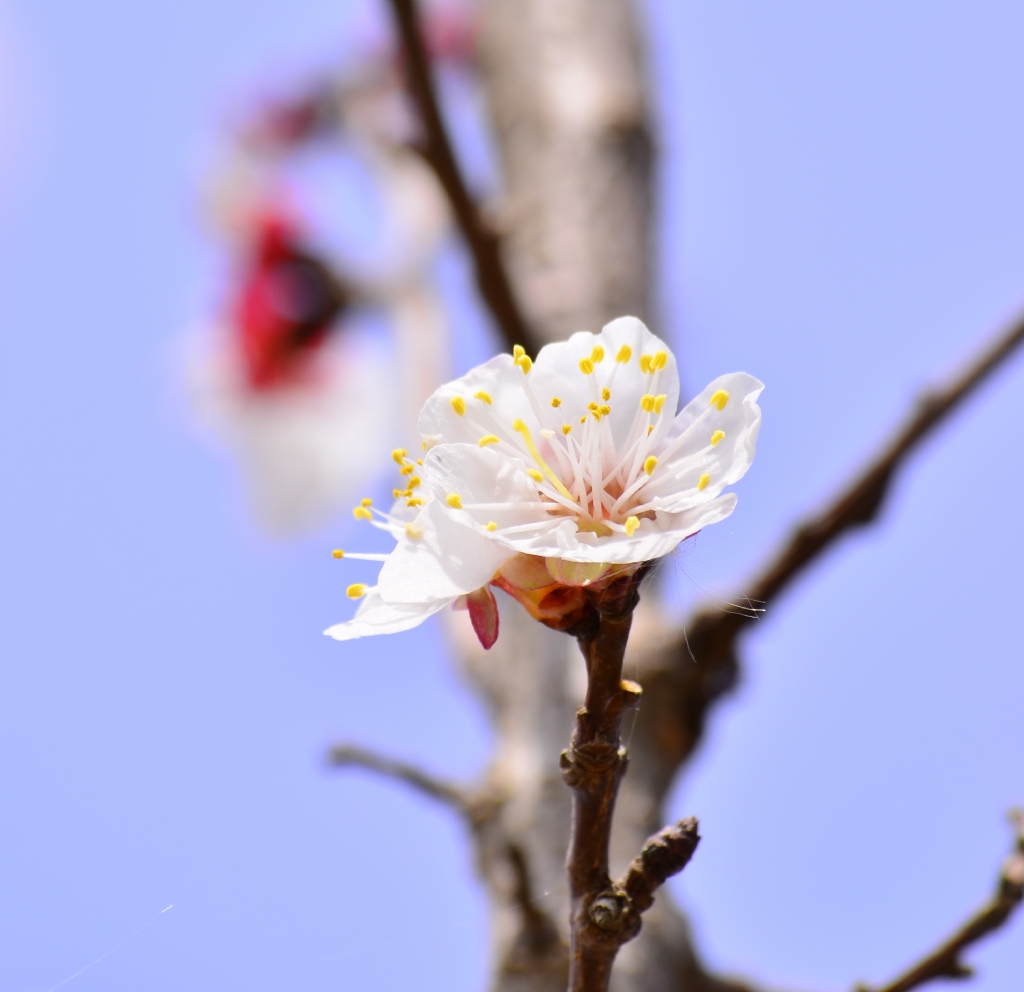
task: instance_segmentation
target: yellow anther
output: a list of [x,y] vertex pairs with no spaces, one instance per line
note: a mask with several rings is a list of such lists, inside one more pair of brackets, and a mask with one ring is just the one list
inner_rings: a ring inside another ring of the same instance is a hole
[[332,551],[332,557],[335,559],[342,559],[344,556],[344,551],[340,549],[336,549]]
[[475,393],[473,397],[489,406],[493,403],[492,398],[486,391],[480,390]]
[[596,402],[592,401],[592,402],[588,403],[587,409],[593,413],[599,412],[599,406]]
[[428,450],[428,442],[426,441],[421,441],[421,449],[425,451]]
[[368,588],[365,584],[359,583],[355,583],[347,587],[346,593],[347,597],[354,600],[361,598],[366,595]]
[[404,476],[410,476],[415,470],[415,464],[409,463],[400,467],[400,474]]
[[653,424],[648,426],[647,430],[647,434],[650,435],[654,430],[655,429]]
[[703,473],[699,478],[697,487],[699,491],[703,491],[706,488],[710,481],[710,475],[707,473]]
[[527,469],[527,474],[537,482],[542,482],[544,478],[543,474],[539,470],[532,468]]
[[494,532],[497,528],[497,524],[493,521],[489,521],[486,525],[486,529],[491,532]]
[[723,410],[727,404],[730,397],[729,391],[720,389],[712,394],[709,401],[709,405],[717,407],[719,411]]
[[422,526],[415,522],[411,522],[405,525],[405,532],[408,537],[413,540],[419,540],[423,535],[423,530]]
[[580,423],[581,425],[586,423],[586,416],[584,416],[580,418]]
[[640,356],[640,367],[643,374],[650,374],[652,370],[651,366],[652,356],[644,354]]
[[447,494],[446,502],[449,507],[455,509],[462,509],[462,503],[460,495],[455,493]]
[[656,401],[656,397],[651,394],[646,394],[641,397],[640,404],[643,411],[649,413],[654,412]]
[[369,510],[362,506],[358,506],[353,509],[353,515],[356,520],[365,520],[369,521],[372,520],[372,514]]
[[397,448],[392,451],[391,455],[393,459],[397,464],[401,465],[408,453],[405,449]]
[[513,352],[512,352],[514,361],[518,362],[519,359],[525,355],[525,348],[519,344],[513,346]]
[[638,516],[631,516],[625,521],[624,526],[628,537],[631,537],[635,531],[639,526],[640,522]]
[[607,405],[603,405],[599,407],[598,412],[600,415],[605,416],[610,415],[611,411],[611,407]]
[[660,394],[655,397],[654,411],[657,415],[661,413],[667,398],[667,394]]
[[365,508],[372,506],[372,498],[367,497],[360,500],[360,505]]
[[567,435],[571,433],[572,429],[571,424],[564,424],[562,427],[562,431],[563,435]]
[[421,479],[417,476],[411,476],[407,481],[407,491],[410,491],[420,486],[421,484]]
[[396,488],[397,489],[393,489],[393,498],[398,499],[405,495],[404,491],[400,490]]
[[646,458],[643,464],[643,469],[648,476],[652,475],[658,463],[658,458],[652,455]]
[[609,400],[611,395],[610,390],[606,387],[602,387],[601,392],[601,396],[602,400],[607,401]]
[[422,459],[417,459],[416,461],[416,465],[422,467],[423,463]]
[[558,397],[554,397],[551,401],[551,405],[553,408],[557,408],[561,406],[562,400]]
[[620,348],[616,356],[616,362],[624,364],[630,360],[632,353],[630,346],[623,344]]
[[462,416],[465,414],[466,407],[465,400],[460,396],[455,396],[451,398],[450,402],[453,409],[457,415]]
[[528,427],[520,418],[513,423],[513,429],[522,436],[524,442],[531,455],[543,473],[553,485],[560,494],[575,502],[571,494],[558,477],[545,462],[535,445]]
[[592,349],[591,358],[594,364],[600,364],[605,356],[605,351],[602,345],[597,345]]
[[528,356],[524,355],[518,359],[516,364],[519,365],[524,375],[529,373],[532,368],[532,361]]
[[652,370],[661,370],[666,367],[668,355],[666,351],[660,351],[655,354],[651,361],[651,366]]
[[420,506],[424,505],[424,501],[417,497],[412,497],[407,500],[406,505],[408,507],[413,507]]
[[717,444],[726,437],[725,432],[721,430],[716,430],[711,437],[710,442],[713,447],[718,445]]
[[579,367],[582,373],[588,376],[594,372],[594,362],[589,358],[584,358],[579,361]]
[[479,439],[478,444],[479,447],[483,447],[489,445],[499,443],[499,439],[496,435],[490,434],[484,436]]

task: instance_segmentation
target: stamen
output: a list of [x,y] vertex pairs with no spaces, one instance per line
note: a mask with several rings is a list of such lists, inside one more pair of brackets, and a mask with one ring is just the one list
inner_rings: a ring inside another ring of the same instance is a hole
[[608,405],[603,405],[598,408],[598,413],[603,416],[608,416],[611,412],[611,407]]
[[640,404],[643,411],[647,413],[650,413],[654,411],[656,402],[656,397],[651,394],[645,394],[641,399]]
[[364,498],[360,501],[361,506],[365,508],[372,506],[372,499],[368,497]]
[[710,398],[709,405],[717,407],[719,411],[723,411],[730,397],[729,392],[719,388]]
[[492,398],[486,391],[480,390],[474,393],[474,397],[489,406],[492,405]]
[[488,445],[499,443],[499,438],[493,434],[489,434],[480,438],[477,445],[482,448]]
[[656,353],[651,361],[651,367],[653,371],[662,370],[666,367],[668,355],[666,351],[660,351]]
[[706,488],[710,481],[710,475],[707,473],[703,473],[699,478],[697,487],[698,491],[702,491]]
[[530,453],[542,471],[561,494],[575,503],[574,499],[558,477],[552,471],[541,456],[534,443],[528,427],[520,418],[513,423],[513,429],[521,435]]
[[655,397],[654,411],[657,415],[661,413],[667,398],[667,394],[660,394]]
[[424,505],[424,501],[417,497],[412,497],[407,500],[406,505],[408,507],[413,507],[420,506]]
[[516,362],[522,370],[524,375],[528,374],[532,368],[532,360],[526,355],[522,355]]
[[556,436],[555,431],[548,429],[544,429],[539,432],[541,436],[546,439],[550,439]]
[[591,355],[591,359],[594,364],[598,364],[602,362],[605,356],[605,351],[602,345],[596,345],[593,349]]
[[332,551],[332,557],[339,560],[343,558],[352,560],[373,561],[382,562],[387,561],[389,556],[385,554],[346,553],[340,549],[336,549]]
[[654,425],[648,425],[647,430],[647,435],[649,436],[654,430]]
[[638,516],[629,516],[624,525],[627,536],[631,538],[635,531],[639,526],[640,522]]
[[572,430],[571,424],[564,424],[562,427],[562,431],[563,435],[569,435]]
[[449,507],[455,509],[462,509],[462,503],[460,495],[455,493],[447,494],[446,502]]
[[545,479],[542,473],[536,469],[531,468],[526,470],[528,475],[536,481],[541,482]]
[[335,559],[342,559],[344,556],[344,551],[340,549],[336,549],[332,551],[332,557]]
[[486,525],[486,530],[493,532],[497,529],[497,523],[494,521],[489,521]]
[[594,371],[594,362],[589,358],[584,358],[579,361],[579,368],[584,375],[591,375]]
[[551,405],[553,408],[557,408],[561,406],[562,400],[558,397],[554,397],[551,401]]
[[368,588],[365,584],[359,583],[354,583],[356,584],[349,585],[346,591],[346,595],[351,599],[359,599],[366,595]]
[[645,472],[648,476],[652,475],[658,463],[657,457],[653,456],[650,456],[644,461],[643,466]]
[[397,500],[398,499],[405,495],[405,491],[397,489],[393,489],[393,498]]
[[353,515],[356,520],[362,520],[373,521],[372,513],[366,508],[362,506],[358,506],[353,509]]
[[642,354],[640,358],[640,366],[643,374],[651,374],[652,370],[651,366],[652,356],[644,354]]
[[453,409],[457,415],[462,416],[465,414],[466,407],[465,400],[460,396],[455,396],[451,398],[450,402]]
[[423,535],[423,530],[422,526],[415,522],[411,522],[405,525],[405,534],[412,540],[419,540]]
[[601,396],[602,400],[607,401],[610,399],[611,394],[610,390],[606,387],[602,387],[601,392]]
[[393,459],[397,464],[401,465],[408,453],[405,449],[397,448],[392,451],[391,455]]
[[[409,463],[400,467],[400,474],[404,476],[410,476],[415,470],[415,464]],[[363,505],[367,505],[365,501]]]
[[513,350],[512,352],[513,358],[516,362],[520,358],[525,355],[525,348],[519,344],[513,346]]
[[630,360],[632,352],[630,346],[623,344],[620,348],[616,356],[616,362],[626,364]]
[[711,437],[710,441],[711,447],[717,446],[718,443],[725,438],[725,432],[719,429],[714,432]]
[[417,476],[411,476],[407,481],[407,493],[421,485],[421,479]]
[[580,424],[582,425],[586,423],[586,416],[584,416],[580,418]]

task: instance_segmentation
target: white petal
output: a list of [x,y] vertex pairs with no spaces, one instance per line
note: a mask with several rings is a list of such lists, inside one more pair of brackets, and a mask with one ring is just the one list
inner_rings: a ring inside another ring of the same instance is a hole
[[[472,370],[464,376],[437,389],[425,404],[419,418],[419,431],[424,438],[451,443],[477,443],[482,436],[502,430],[504,437],[516,438],[511,426],[518,417],[532,425],[537,422],[523,387],[524,374],[509,354],[501,354]],[[461,399],[465,411],[459,415],[452,403]],[[492,402],[478,398],[478,393],[485,394]]]
[[456,522],[438,500],[426,504],[414,523],[422,529],[422,536],[414,541],[404,535],[381,569],[378,582],[382,598],[389,604],[431,603],[440,600],[449,601],[486,585],[510,552],[482,535],[471,524]]
[[[671,451],[671,456],[662,458],[651,480],[637,497],[645,501],[660,499],[658,509],[673,512],[707,501],[717,496],[725,486],[735,483],[746,473],[754,458],[762,414],[756,401],[764,386],[758,380],[744,373],[734,373],[717,378],[681,411],[673,424],[672,431],[655,450],[656,455]],[[729,399],[723,411],[710,405],[709,400],[719,389],[729,392]],[[702,492],[696,489],[700,478],[706,472],[710,480]],[[710,446],[712,436],[720,429],[725,435],[716,446]]]
[[[599,335],[580,331],[566,341],[547,345],[540,352],[531,374],[531,384],[543,408],[554,396],[563,401],[551,418],[557,423],[577,424],[591,401],[602,402],[598,390],[607,386],[612,394],[607,402],[612,410],[610,422],[616,447],[622,453],[639,408],[641,397],[647,394],[666,394],[662,414],[653,418],[655,440],[667,429],[678,404],[679,382],[675,358],[664,342],[652,333],[636,317],[622,317],[606,325]],[[659,352],[667,352],[667,366],[654,376],[641,372],[640,361],[642,354],[653,355]],[[585,376],[579,367],[580,359],[589,358],[597,345],[604,349],[604,359],[596,365],[593,377]],[[630,359],[624,363],[617,363],[616,357],[623,346],[630,348]]]
[[394,633],[410,629],[418,625],[448,604],[449,600],[441,600],[429,603],[405,604],[398,605],[383,602],[378,590],[371,590],[364,599],[352,620],[334,625],[323,632],[328,636],[341,641],[379,634]]

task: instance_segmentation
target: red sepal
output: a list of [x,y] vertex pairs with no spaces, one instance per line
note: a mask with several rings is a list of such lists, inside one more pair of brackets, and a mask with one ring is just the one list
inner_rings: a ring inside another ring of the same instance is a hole
[[497,640],[499,631],[499,617],[497,605],[495,598],[489,587],[485,586],[467,595],[466,599],[470,620],[480,642],[485,650],[489,650]]

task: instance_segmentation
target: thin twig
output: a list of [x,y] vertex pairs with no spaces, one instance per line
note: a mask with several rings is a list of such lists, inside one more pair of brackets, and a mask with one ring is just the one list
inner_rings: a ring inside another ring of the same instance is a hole
[[[806,519],[733,600],[763,607],[772,602],[799,576],[849,530],[871,523],[878,515],[894,475],[913,451],[998,369],[1003,366],[1024,341],[1024,315],[1020,316],[1006,329],[996,336],[949,381],[925,391],[919,398],[915,409],[880,452],[824,509]],[[676,692],[684,733],[676,735],[686,743],[677,760],[684,760],[700,740],[706,714],[712,703],[734,686],[739,672],[735,648],[737,637],[759,614],[748,612],[727,612],[706,606],[694,616],[666,656],[674,658],[672,677],[677,681]]]
[[420,151],[435,173],[448,198],[456,219],[474,259],[478,288],[509,348],[519,343],[534,356],[540,343],[524,318],[503,262],[498,236],[484,221],[468,189],[459,166],[441,113],[415,0],[390,0],[404,48],[410,86],[419,110],[424,132],[424,143]]
[[698,840],[695,821],[685,821],[652,837],[620,883],[613,883],[609,875],[609,845],[617,791],[627,766],[626,749],[619,744],[623,713],[637,704],[642,691],[639,685],[622,679],[622,666],[634,609],[639,599],[638,586],[646,569],[634,573],[617,578],[599,592],[588,593],[593,618],[577,635],[587,668],[587,687],[584,705],[577,712],[576,725],[569,748],[560,755],[563,778],[573,791],[572,825],[567,862],[570,898],[569,992],[606,992],[617,950],[641,930],[641,913],[652,905],[654,890],[688,861]]
[[[982,938],[1002,927],[1024,900],[1024,810],[1013,810],[1010,815],[1015,828],[1015,842],[1013,851],[1004,864],[992,899],[980,910],[952,937],[939,948],[895,980],[874,992],[907,992],[937,978],[958,979],[970,977],[974,971],[961,960],[961,954]],[[858,986],[858,992],[870,992],[863,986]]]
[[434,776],[412,764],[387,757],[369,749],[356,745],[347,744],[334,746],[328,753],[328,763],[337,766],[353,766],[365,768],[408,785],[421,793],[454,809],[466,817],[472,817],[473,803],[471,797],[456,785]]

